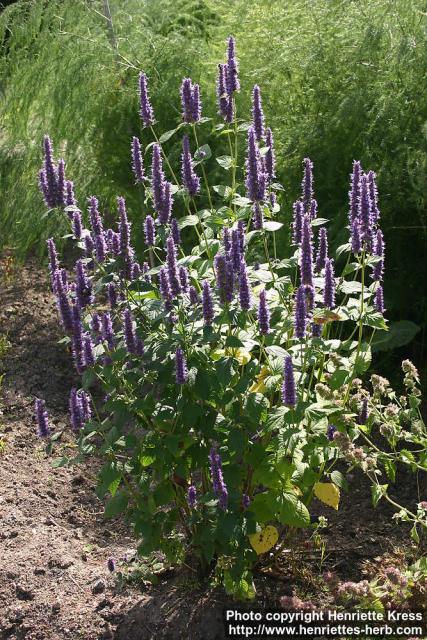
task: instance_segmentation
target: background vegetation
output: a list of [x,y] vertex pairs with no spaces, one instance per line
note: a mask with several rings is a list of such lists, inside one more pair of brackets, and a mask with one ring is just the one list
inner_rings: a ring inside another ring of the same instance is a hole
[[[130,169],[129,147],[131,135],[140,134],[137,110],[136,79],[141,68],[150,76],[152,98],[160,130],[172,129],[180,118],[178,92],[181,79],[185,74],[200,82],[205,104],[214,105],[216,65],[224,57],[225,37],[232,32],[237,39],[242,81],[239,110],[248,115],[251,88],[256,81],[262,86],[265,112],[275,134],[280,179],[285,186],[281,215],[286,222],[300,185],[302,157],[309,155],[315,163],[315,185],[321,213],[334,219],[332,230],[338,243],[345,232],[348,175],[353,157],[378,173],[383,228],[387,245],[386,303],[390,318],[412,320],[421,328],[406,353],[422,364],[427,312],[425,289],[427,219],[425,188],[427,161],[427,102],[423,84],[427,69],[426,30],[427,1],[421,0],[250,0],[110,0],[113,31],[105,17],[106,2],[99,0],[20,0],[0,13],[0,102],[1,242],[22,258],[31,253],[44,255],[45,241],[57,223],[43,217],[44,208],[37,186],[37,171],[40,164],[42,135],[49,131],[58,152],[66,157],[69,176],[75,181],[77,196],[83,208],[87,195],[98,194],[105,210],[113,207],[117,193],[126,195],[134,221],[138,220],[140,204]],[[391,370],[403,353],[394,351],[387,364]],[[170,142],[170,154],[179,152]],[[222,144],[221,139],[213,138],[211,144]]]

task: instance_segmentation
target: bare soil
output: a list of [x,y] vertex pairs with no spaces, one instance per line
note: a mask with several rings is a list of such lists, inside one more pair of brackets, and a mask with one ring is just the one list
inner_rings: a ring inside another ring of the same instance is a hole
[[[58,342],[61,336],[54,299],[45,270],[31,264],[17,271],[11,280],[0,282],[0,336],[7,335],[11,345],[0,366],[5,375],[0,395],[0,505],[0,639],[50,640],[81,639],[88,640],[215,639],[224,638],[222,617],[224,606],[233,604],[220,590],[198,584],[189,569],[177,569],[165,575],[156,586],[144,582],[119,584],[105,566],[109,557],[119,559],[133,554],[137,544],[123,520],[104,521],[102,504],[95,495],[97,461],[75,468],[52,469],[52,459],[74,443],[68,421],[68,396],[70,387],[77,383],[69,354]],[[385,554],[394,555],[404,546],[406,556],[413,552],[404,527],[397,527],[391,519],[392,513],[386,504],[373,511],[368,484],[356,474],[349,494],[343,496],[339,514],[316,504],[317,514],[327,515],[330,523],[325,535],[327,546],[326,560],[321,567],[319,552],[308,547],[302,538],[298,572],[291,571],[289,557],[285,553],[271,570],[261,565],[256,575],[257,599],[253,607],[276,606],[281,596],[295,594],[321,600],[317,584],[321,570],[333,569],[344,579],[364,579],[367,565],[380,567]],[[52,456],[46,454],[45,447],[36,436],[33,412],[34,397],[45,398],[55,431],[63,431]],[[401,500],[409,499],[415,488],[410,478],[402,477],[399,490]]]

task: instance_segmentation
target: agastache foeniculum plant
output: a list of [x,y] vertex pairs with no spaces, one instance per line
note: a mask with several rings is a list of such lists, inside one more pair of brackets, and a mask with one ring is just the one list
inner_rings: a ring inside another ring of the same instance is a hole
[[[245,599],[253,595],[251,571],[257,557],[256,537],[268,525],[277,529],[279,539],[292,530],[311,527],[310,510],[318,482],[331,486],[341,475],[332,473],[337,462],[359,467],[373,484],[373,496],[393,502],[381,474],[391,482],[396,465],[423,465],[402,455],[397,444],[414,443],[420,452],[427,445],[426,432],[419,410],[419,376],[411,363],[404,365],[406,395],[397,396],[385,379],[368,374],[373,348],[388,331],[384,313],[387,278],[385,243],[380,226],[380,203],[375,174],[354,160],[349,186],[347,242],[336,248],[315,195],[315,165],[309,157],[302,158],[301,191],[290,209],[282,207],[279,177],[287,172],[275,151],[267,101],[262,102],[262,78],[252,87],[240,74],[234,37],[229,37],[224,60],[218,64],[217,95],[218,123],[201,115],[205,88],[184,77],[174,97],[180,120],[175,129],[162,134],[155,117],[156,95],[150,92],[150,78],[142,71],[138,80],[140,131],[130,139],[129,177],[142,197],[140,209],[128,210],[124,196],[118,197],[116,222],[107,228],[104,202],[89,194],[87,211],[67,211],[66,203],[74,200],[72,184],[65,180],[64,161],[55,161],[50,138],[45,137],[40,186],[46,205],[70,222],[77,260],[70,273],[62,266],[53,238],[48,241],[50,279],[60,323],[83,389],[70,391],[70,424],[80,446],[79,460],[91,453],[106,457],[100,476],[100,492],[108,493],[107,515],[124,511],[142,540],[139,549],[143,556],[160,549],[175,564],[189,552],[196,557],[202,572],[216,571],[230,592]],[[417,535],[426,530],[425,514],[409,506],[399,507],[398,518],[411,522]],[[47,439],[51,431],[44,402],[36,400],[38,435]],[[251,113],[237,114],[236,95],[242,85],[252,96]],[[378,432],[384,440],[385,454],[370,438]]]

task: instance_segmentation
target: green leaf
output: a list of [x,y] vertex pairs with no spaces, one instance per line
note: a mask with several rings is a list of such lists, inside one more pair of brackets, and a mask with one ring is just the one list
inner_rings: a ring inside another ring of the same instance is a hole
[[194,166],[195,166],[209,159],[212,155],[212,151],[209,145],[207,144],[201,146],[201,147],[197,149],[194,155]]
[[224,156],[220,156],[216,158],[217,163],[223,168],[223,169],[228,170],[233,167],[233,158],[230,156],[226,155]]
[[420,331],[420,327],[411,321],[402,320],[390,324],[389,332],[379,331],[372,342],[372,349],[374,352],[394,349],[405,345],[412,341],[416,334]]
[[339,246],[336,251],[336,256],[337,258],[341,256],[342,254],[346,252],[350,252],[351,248],[351,244],[350,243],[346,243]]
[[238,194],[233,198],[232,203],[239,207],[247,207],[251,205],[251,200]]
[[350,357],[350,361],[354,366],[356,373],[361,374],[367,371],[371,363],[372,358],[371,349],[370,345],[366,343],[362,343],[360,347],[359,352],[355,351]]
[[318,226],[320,226],[329,223],[329,220],[325,218],[320,218],[320,217],[312,220],[311,224],[313,227]]
[[125,511],[128,503],[128,495],[123,492],[118,492],[108,500],[105,506],[105,510],[104,514],[106,518],[111,518],[116,516]]
[[334,484],[340,488],[346,491],[348,490],[348,483],[347,481],[341,472],[337,470],[334,470],[331,474],[331,479]]
[[283,428],[286,424],[285,415],[290,411],[288,407],[281,406],[275,409],[269,414],[266,423],[266,428],[270,431],[279,430]]
[[283,227],[283,223],[282,223],[275,221],[266,221],[264,224],[264,229],[268,231],[273,231],[271,232],[277,231],[281,228]]
[[276,512],[276,506],[275,502],[272,498],[269,493],[265,492],[266,493],[260,493],[254,496],[250,506],[250,511],[254,514],[256,519],[258,523],[262,523],[266,522],[275,518]]
[[178,225],[180,229],[182,229],[189,226],[194,226],[198,224],[199,223],[199,219],[197,215],[192,214],[187,216],[186,216],[178,220]]
[[342,293],[349,295],[356,293],[360,293],[362,290],[362,283],[358,281],[345,281],[340,285],[340,289]]
[[418,544],[419,544],[420,540],[419,535],[417,530],[417,526],[415,523],[413,527],[412,527],[410,535],[412,540]]
[[161,143],[168,141],[183,125],[184,127],[184,123],[180,123],[177,127],[164,133],[160,136],[159,141]]
[[373,506],[376,507],[379,501],[386,493],[388,488],[388,484],[382,485],[373,484],[371,488]]
[[214,185],[212,189],[222,197],[226,199],[230,198],[232,191],[231,187],[224,185]]
[[307,508],[298,498],[293,492],[285,492],[279,497],[280,506],[278,518],[281,524],[286,524],[290,526],[302,528],[304,527],[308,527],[310,523],[310,515]]
[[260,423],[265,421],[267,413],[269,407],[269,403],[267,399],[263,394],[259,393],[250,393],[246,399],[244,407],[245,414],[248,420],[253,424],[259,425]]
[[57,458],[51,463],[52,468],[59,468],[68,465],[70,460],[66,457],[65,456],[63,457]]

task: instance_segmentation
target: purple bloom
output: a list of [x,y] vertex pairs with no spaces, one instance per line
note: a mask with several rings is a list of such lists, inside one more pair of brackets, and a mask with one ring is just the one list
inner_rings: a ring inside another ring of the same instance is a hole
[[263,164],[261,161],[254,128],[250,127],[248,131],[248,142],[246,162],[246,189],[248,198],[254,202],[264,200],[265,196],[266,180],[267,177],[263,170]]
[[183,150],[182,157],[182,168],[181,170],[183,183],[189,195],[194,197],[200,190],[200,179],[194,171],[192,158],[190,150],[188,135],[184,135],[182,143]]
[[313,197],[313,165],[312,161],[308,158],[304,158],[303,162],[304,168],[304,174],[302,184],[302,200],[304,208],[304,212],[307,213],[310,211],[311,201]]
[[92,257],[92,256],[94,249],[94,244],[92,236],[88,231],[84,237],[85,252],[85,256],[88,257]]
[[122,315],[125,342],[128,353],[134,355],[142,355],[143,348],[142,343],[138,337],[136,333],[134,323],[134,319],[132,314],[130,310],[126,308]]
[[118,197],[117,200],[118,203],[119,217],[120,249],[121,253],[124,257],[132,255],[133,251],[130,247],[130,234],[131,224],[128,220],[126,209],[126,205],[124,197]]
[[49,136],[45,135],[43,140],[44,160],[44,166],[39,175],[40,181],[40,186],[44,196],[46,204],[49,208],[53,208],[61,204],[60,197],[58,193],[58,179],[57,170],[54,165],[53,158],[52,144]]
[[197,493],[195,485],[191,485],[188,489],[187,498],[188,504],[191,509],[192,509],[196,508],[197,504]]
[[65,172],[65,161],[62,159],[60,159],[58,164],[57,171],[57,190],[58,202],[57,202],[59,206],[66,206],[66,188],[65,183],[66,185]]
[[94,313],[91,319],[91,327],[92,331],[96,333],[100,333],[101,331],[101,317],[99,313]]
[[267,335],[270,331],[270,312],[268,308],[265,288],[260,293],[259,297],[258,314],[258,322],[261,335]]
[[373,250],[374,255],[380,258],[379,262],[376,263],[374,267],[372,276],[374,281],[382,281],[383,277],[384,267],[384,240],[382,232],[379,228],[376,233],[375,239],[374,252]]
[[329,441],[333,441],[334,438],[334,434],[337,430],[336,426],[332,424],[328,424],[327,431],[327,437]]
[[362,247],[362,243],[360,225],[359,220],[356,216],[352,223],[351,230],[351,247],[352,253],[356,255],[360,253]]
[[284,404],[290,407],[296,407],[296,390],[294,374],[292,358],[291,356],[286,356],[284,363],[283,381],[282,390],[282,400]]
[[190,301],[192,305],[196,305],[200,302],[200,298],[196,289],[194,286],[190,286],[189,291]]
[[94,196],[89,197],[89,217],[92,229],[95,236],[103,234],[103,225],[101,215],[98,208],[98,199]]
[[368,409],[368,398],[363,398],[359,414],[357,419],[357,423],[361,425],[365,425],[367,422],[369,416]]
[[82,260],[77,260],[75,268],[76,274],[76,297],[78,305],[83,309],[88,305],[93,304],[94,298],[91,281],[87,274],[84,264]]
[[245,224],[244,220],[240,219],[237,224],[237,235],[239,243],[240,249],[240,253],[243,257],[244,253],[245,247]]
[[302,234],[300,254],[300,261],[301,283],[313,287],[313,255],[312,232],[310,219],[308,215],[304,215],[302,227]]
[[266,128],[266,143],[268,150],[265,156],[265,170],[268,178],[268,182],[271,182],[275,176],[275,164],[274,141],[272,132],[271,128]]
[[45,401],[40,399],[36,398],[35,403],[35,413],[38,430],[38,436],[41,438],[45,438],[49,437],[50,433],[48,413],[45,407]]
[[306,305],[306,310],[307,316],[310,314],[314,306],[314,298],[315,292],[313,287],[309,285],[305,285]]
[[51,276],[52,282],[53,284],[53,279],[54,275],[59,268],[59,264],[58,255],[55,243],[53,238],[49,238],[47,241],[48,252],[49,258],[49,269]]
[[359,213],[360,184],[361,170],[361,165],[359,161],[353,161],[353,170],[351,176],[351,180],[350,184],[351,188],[349,192],[349,220],[350,226],[351,228],[354,222],[358,217]]
[[210,286],[207,280],[204,280],[202,284],[202,304],[204,323],[207,326],[211,326],[213,321],[214,316],[214,312],[212,296],[212,291]]
[[107,288],[107,295],[109,303],[111,309],[114,309],[117,305],[118,299],[117,294],[117,290],[115,285],[113,282],[109,282]]
[[57,270],[54,276],[54,284],[53,288],[56,295],[57,305],[63,328],[69,335],[73,332],[73,321],[72,310],[66,288],[61,277],[61,272]]
[[367,175],[371,205],[371,211],[372,221],[374,224],[378,222],[380,216],[380,212],[378,208],[378,192],[376,182],[376,175],[374,171],[368,171]]
[[190,78],[183,78],[180,91],[182,107],[182,115],[184,122],[193,123],[200,121],[201,114],[200,91],[199,84],[193,84]]
[[240,91],[240,84],[238,76],[238,65],[236,57],[235,48],[235,39],[231,35],[228,39],[227,58],[227,72],[226,76],[227,88],[227,92],[230,97],[234,91]]
[[139,78],[139,86],[140,108],[140,116],[142,120],[144,127],[148,127],[154,124],[154,116],[152,107],[149,99],[147,83],[147,78],[144,72],[141,72]]
[[328,245],[327,232],[325,227],[321,227],[319,233],[319,243],[317,255],[315,269],[319,274],[325,266],[325,261],[328,256]]
[[65,205],[68,206],[76,206],[77,204],[75,197],[74,190],[74,185],[72,181],[70,180],[66,180],[65,185]]
[[311,202],[309,216],[310,216],[310,220],[313,220],[317,218],[317,214],[318,206],[317,200],[313,198]]
[[166,267],[162,267],[159,272],[159,287],[161,295],[163,299],[166,303],[171,303],[172,299],[172,294],[170,286],[169,278],[168,273]]
[[292,236],[292,240],[293,244],[297,245],[301,244],[302,234],[303,207],[302,201],[296,201],[293,205],[293,215]]
[[263,228],[264,224],[264,219],[262,207],[259,202],[255,202],[252,207],[253,216],[252,217],[253,227],[255,230],[259,230]]
[[84,423],[90,420],[91,416],[92,416],[91,403],[90,397],[85,391],[81,389],[78,393],[79,399],[80,397],[82,415],[82,419]]
[[231,248],[230,231],[228,227],[224,227],[222,237],[224,249],[226,253],[230,252]]
[[211,477],[214,494],[219,498],[219,504],[221,509],[225,511],[227,509],[228,501],[228,492],[223,478],[221,457],[216,451],[214,447],[212,447],[209,454]]
[[360,185],[359,217],[360,220],[361,234],[362,239],[365,243],[366,249],[369,251],[372,247],[372,237],[373,231],[372,226],[373,224],[371,212],[371,202],[369,192],[369,187],[367,177],[364,173],[361,178]]
[[312,337],[315,338],[319,338],[321,337],[323,328],[321,324],[319,323],[313,322],[311,326],[312,332]]
[[214,261],[215,268],[216,284],[219,291],[221,301],[224,303],[229,303],[233,300],[234,280],[234,274],[232,264],[223,254],[216,254]]
[[376,311],[380,313],[384,313],[385,310],[384,305],[384,300],[383,289],[381,285],[377,288],[375,295],[375,305]]
[[147,273],[150,271],[150,267],[148,263],[146,262],[144,262],[142,266],[142,272],[144,275],[144,281],[150,284],[151,284],[151,276]]
[[227,94],[227,64],[218,64],[217,88],[217,92],[218,114],[223,116],[223,117],[227,122],[231,122],[233,118],[232,108],[232,101]]
[[43,196],[43,198],[47,207],[52,208],[51,195],[49,191],[49,187],[47,181],[46,173],[44,169],[40,169],[39,174],[39,188]]
[[243,493],[242,496],[242,504],[244,509],[247,509],[249,506],[251,502],[250,496],[245,493]]
[[114,348],[114,334],[112,322],[110,313],[107,312],[102,315],[102,339],[107,342],[108,350],[112,351]]
[[159,144],[155,144],[153,147],[152,158],[152,167],[151,171],[152,177],[152,190],[154,206],[159,218],[160,224],[167,224],[169,220],[172,207],[172,201],[170,187],[170,183],[165,180],[163,169],[161,153],[161,148]]
[[243,257],[240,262],[239,277],[239,299],[240,305],[243,310],[247,310],[251,309],[252,305],[252,299],[251,290],[247,274],[246,263]]
[[181,288],[179,280],[179,274],[177,264],[177,250],[174,241],[173,237],[170,235],[167,239],[167,254],[166,259],[168,272],[168,276],[171,290],[173,297],[181,293]]
[[186,267],[184,266],[180,266],[179,269],[179,277],[181,288],[184,293],[188,293],[189,291],[189,282],[188,271]]
[[181,347],[177,347],[175,355],[176,377],[176,383],[180,385],[184,385],[188,379],[188,372],[184,353]]
[[262,106],[261,93],[259,85],[254,85],[252,93],[252,110],[253,126],[255,133],[257,141],[259,142],[264,139],[265,131],[264,119],[264,115]]
[[294,326],[295,336],[299,339],[304,338],[306,329],[306,318],[307,314],[306,303],[306,293],[304,285],[300,285],[298,289],[297,289],[295,305],[294,322]]
[[243,257],[241,250],[241,244],[238,229],[233,229],[231,236],[231,246],[230,257],[234,271],[238,273],[240,268],[241,260]]
[[132,155],[132,166],[135,177],[136,183],[142,183],[144,178],[144,171],[142,154],[141,149],[141,144],[138,138],[134,136],[132,139],[131,149]]
[[181,244],[181,235],[179,225],[177,219],[173,217],[171,221],[171,234],[174,240],[176,246]]
[[335,281],[334,274],[333,259],[327,258],[325,262],[325,277],[324,290],[323,301],[325,306],[330,309],[334,308],[335,304]]
[[73,356],[76,368],[78,373],[80,373],[84,370],[85,366],[85,358],[83,340],[83,330],[80,311],[79,307],[75,304],[72,309],[73,327],[72,344],[72,348]]
[[99,263],[102,263],[105,259],[107,251],[107,247],[104,234],[99,235],[95,236],[95,248],[96,258]]
[[139,263],[140,262],[134,262],[132,265],[131,274],[131,278],[134,282],[134,280],[138,280],[141,275],[141,267]]
[[76,239],[81,239],[82,235],[82,220],[80,211],[74,211],[73,213],[72,224],[72,230],[74,235]]
[[83,340],[83,350],[84,366],[89,367],[94,366],[95,362],[94,347],[91,337],[89,333],[85,333]]
[[70,392],[69,405],[70,420],[73,431],[77,432],[81,429],[83,425],[83,421],[82,408],[81,398],[78,394],[76,388],[72,388]]
[[154,220],[151,215],[147,215],[144,222],[144,228],[145,244],[148,246],[155,246],[155,227]]

